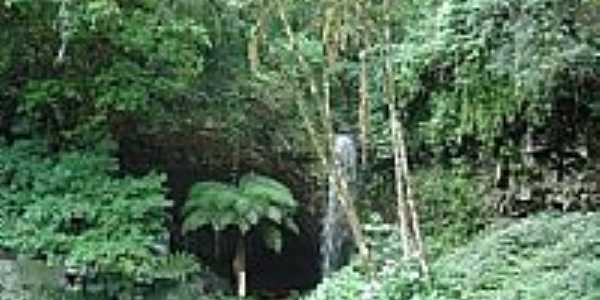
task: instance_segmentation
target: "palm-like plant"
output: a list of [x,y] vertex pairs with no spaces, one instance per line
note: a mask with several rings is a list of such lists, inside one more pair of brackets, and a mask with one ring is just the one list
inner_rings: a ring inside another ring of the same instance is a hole
[[182,228],[184,233],[209,225],[216,231],[221,231],[229,227],[234,227],[240,231],[240,238],[237,244],[236,255],[232,264],[233,269],[238,277],[238,295],[242,297],[246,295],[245,286],[245,251],[244,242],[246,233],[261,222],[265,241],[269,247],[278,252],[282,249],[282,227],[297,233],[299,229],[292,218],[297,208],[297,204],[289,188],[275,179],[255,174],[249,174],[242,177],[237,186],[216,182],[203,182],[197,183],[191,188],[189,197],[184,207],[184,220]]

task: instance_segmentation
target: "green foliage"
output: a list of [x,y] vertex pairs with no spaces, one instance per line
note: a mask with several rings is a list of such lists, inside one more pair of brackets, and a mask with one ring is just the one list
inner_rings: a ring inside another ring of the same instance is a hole
[[[442,299],[446,300],[459,299],[519,299],[523,300],[558,299],[572,300],[579,299],[595,299],[600,293],[600,250],[597,246],[600,242],[600,219],[597,213],[563,215],[541,215],[522,220],[508,226],[494,228],[478,237],[465,246],[449,252],[432,263],[432,284],[424,284],[415,271],[419,269],[410,262],[401,262],[389,255],[387,263],[377,263],[375,269],[368,276],[354,267],[348,266],[324,281],[319,287],[306,298],[311,300],[358,299],[368,295],[370,299],[390,300],[395,299]],[[380,245],[400,244],[397,238],[393,234],[380,236]]]
[[[563,91],[573,92],[583,78],[596,78],[600,72],[597,66],[600,48],[586,32],[590,27],[576,13],[585,7],[581,1],[537,0],[506,1],[502,0],[470,0],[466,1],[445,1],[434,7],[423,6],[419,13],[422,17],[419,23],[408,29],[394,55],[398,66],[398,87],[402,95],[414,100],[427,95],[429,115],[421,127],[423,136],[433,145],[444,145],[450,142],[459,143],[464,136],[473,136],[487,146],[498,136],[502,136],[505,126],[520,118],[542,127],[549,114],[555,98]],[[584,104],[593,105],[597,99],[587,96],[582,98]],[[423,111],[422,102],[416,111]]]
[[159,257],[155,262],[153,278],[169,280],[176,280],[183,283],[190,275],[199,272],[200,268],[195,259],[192,255],[184,253],[177,253]]
[[210,46],[205,28],[197,19],[177,15],[170,3],[154,1],[132,1],[124,2],[112,0],[79,1],[23,0],[19,1],[5,0],[2,5],[6,35],[0,35],[0,40],[10,46],[2,49],[6,53],[0,62],[2,73],[0,81],[9,88],[8,99],[18,102],[19,120],[29,123],[33,129],[48,133],[62,143],[73,144],[85,144],[91,141],[95,142],[106,135],[106,128],[115,114],[132,114],[151,123],[161,123],[168,118],[163,115],[171,109],[171,101],[184,97],[203,70],[204,64],[202,52]]
[[[15,132],[45,136],[55,151],[97,141],[131,122],[139,133],[182,134],[201,132],[233,145],[244,145],[244,155],[268,162],[281,153],[302,154],[299,160],[310,160],[315,151],[302,126],[313,125],[317,142],[324,141],[323,97],[322,74],[330,75],[333,123],[355,123],[360,50],[366,52],[371,131],[369,135],[372,170],[367,207],[376,207],[396,219],[396,211],[389,200],[394,191],[391,178],[389,118],[381,90],[384,58],[381,1],[312,1],[92,0],[88,1],[32,0],[0,0],[0,103],[0,134]],[[464,145],[479,150],[519,146],[505,141],[522,139],[520,129],[510,127],[525,122],[529,129],[545,128],[557,104],[574,97],[582,116],[600,114],[597,88],[600,75],[599,0],[411,0],[392,3],[392,54],[401,119],[407,130],[407,141],[416,194],[429,250],[434,256],[471,238],[486,221],[476,180],[461,171],[437,168],[424,170],[414,163],[465,155]],[[156,257],[150,249],[163,234],[164,178],[154,174],[139,179],[120,175],[113,158],[105,154],[79,151],[48,154],[45,145],[21,141],[11,148],[0,146],[0,245],[57,263],[97,268],[103,272],[117,272],[127,277],[181,278],[197,269],[189,256]],[[197,183],[191,191],[185,209],[185,233],[207,225],[218,231],[232,226],[243,233],[253,229],[261,230],[270,248],[282,249],[282,227],[299,231],[292,219],[297,205],[287,187],[267,177],[247,175],[235,186],[214,182]],[[336,278],[327,279],[317,299],[357,298],[370,289],[380,289],[376,297],[387,299],[417,295],[437,299],[456,297],[453,282],[425,294],[410,265],[401,267],[387,260],[400,253],[397,233],[374,237],[375,278],[368,277],[355,266],[341,271]],[[247,61],[249,32],[257,33],[257,72],[250,72]],[[296,44],[291,46],[279,15],[279,8],[288,19]],[[335,48],[336,61],[330,68],[323,48]],[[482,291],[469,286],[462,295],[468,298]],[[308,62],[308,70],[298,64],[298,55]],[[324,22],[328,8],[333,8],[329,25]],[[514,284],[500,276],[489,281]],[[331,41],[322,40],[327,25]],[[574,130],[593,137],[594,130]],[[305,111],[299,112],[298,99],[306,105]],[[311,76],[317,86],[309,86]]]
[[412,260],[408,261],[400,261],[401,254],[399,228],[382,223],[375,219],[373,224],[368,224],[365,229],[368,234],[372,257],[368,265],[364,266],[354,263],[344,267],[323,280],[320,284],[303,299],[310,300],[369,299],[385,300],[398,299],[409,299],[425,290],[426,285],[422,280],[418,263]]
[[[486,209],[485,186],[481,179],[470,173],[464,166],[464,162],[457,162],[451,166],[445,167],[440,166],[424,167],[419,168],[413,173],[412,180],[422,230],[428,250],[428,254],[435,257],[446,250],[462,244],[470,239],[486,226],[492,216]],[[377,210],[386,222],[396,219],[397,213],[395,206],[388,205],[394,194],[393,186],[389,184],[390,178],[381,176],[371,181],[374,186],[368,187],[369,193],[369,208],[362,210],[367,218]],[[393,244],[392,239],[383,239],[379,237],[381,221],[378,215],[373,219],[369,219],[366,230],[370,232],[376,236],[375,240],[386,240]],[[396,249],[385,252],[382,257],[387,257],[402,249]]]
[[365,281],[367,277],[363,274],[354,266],[347,266],[333,274],[328,278],[324,278],[323,282],[318,285],[316,289],[303,299],[310,300],[350,300],[361,299],[362,292],[366,285]]
[[182,227],[183,233],[195,230],[209,224],[215,231],[223,230],[229,226],[233,226],[243,234],[262,222],[265,237],[268,245],[277,251],[281,251],[282,241],[280,228],[286,228],[294,232],[298,232],[297,226],[293,220],[297,205],[290,190],[283,184],[271,178],[253,174],[248,174],[241,178],[237,187],[217,182],[201,182],[196,184],[191,188],[189,197],[184,208],[185,219]]
[[[10,249],[18,253],[46,259],[49,263],[93,270],[100,273],[115,273],[130,279],[140,278],[155,279],[157,270],[183,257],[166,258],[156,256],[152,251],[153,247],[163,239],[166,233],[164,226],[164,209],[171,204],[164,197],[164,175],[152,174],[139,178],[117,176],[117,162],[103,150],[92,152],[65,152],[58,155],[45,154],[45,145],[37,141],[21,141],[10,147],[3,146],[0,158],[0,246]],[[194,271],[193,264],[176,274]]]
[[428,240],[428,244],[431,254],[436,254],[459,245],[471,239],[473,235],[483,228],[487,222],[482,186],[477,180],[458,167],[443,169],[438,167],[430,169],[423,169],[416,173],[414,183],[416,188],[423,231]]
[[516,224],[480,237],[472,243],[439,260],[434,264],[439,292],[449,298],[454,297],[462,299],[591,299],[599,293],[600,273],[598,272],[600,264],[598,248],[600,225],[598,214],[572,214],[561,216],[543,215],[522,221]]

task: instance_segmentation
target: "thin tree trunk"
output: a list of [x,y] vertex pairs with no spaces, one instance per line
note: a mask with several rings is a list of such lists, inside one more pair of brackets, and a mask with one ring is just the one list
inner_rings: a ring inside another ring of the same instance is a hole
[[[304,126],[307,130],[314,148],[323,166],[327,167],[328,163],[327,156],[325,147],[322,147],[321,139],[319,139],[316,129],[310,119],[304,102],[301,97],[296,97],[296,104],[303,119]],[[307,74],[309,82],[309,92],[314,99],[318,98],[317,86],[311,70],[304,57],[298,52],[297,59],[299,64]],[[291,49],[289,50],[293,51],[296,44],[294,34],[285,14],[283,7],[279,6],[279,16],[282,21],[285,30],[288,37]]]
[[239,297],[245,297],[247,293],[246,284],[246,259],[245,240],[244,235],[241,235],[237,243],[236,248],[236,252],[234,260],[232,265],[233,271],[237,279],[237,293]]
[[258,42],[258,37],[257,33],[258,29],[258,25],[254,25],[250,31],[250,35],[247,46],[247,53],[250,70],[253,74],[257,72],[258,67],[259,63]]
[[250,69],[253,74],[256,73],[260,64],[260,52],[261,37],[263,28],[265,21],[267,8],[264,5],[263,1],[259,1],[260,12],[255,25],[251,27],[248,39],[247,50],[247,55]]
[[360,101],[359,106],[359,121],[360,133],[361,155],[361,165],[363,170],[367,169],[368,163],[369,132],[369,111],[368,86],[367,77],[366,54],[366,48],[368,47],[368,43],[365,38],[365,49],[362,50],[359,55],[361,64],[359,92]]
[[408,159],[406,142],[403,125],[399,122],[398,127],[398,141],[401,153],[402,169],[404,177],[406,189],[406,198],[410,215],[410,229],[413,236],[413,246],[415,247],[416,255],[421,266],[421,269],[427,280],[429,276],[429,271],[420,228],[420,223],[413,192],[412,190],[410,173],[408,165]]
[[384,87],[390,115],[390,123],[392,138],[392,144],[394,156],[394,169],[397,197],[398,213],[401,229],[403,248],[403,257],[407,259],[414,255],[418,258],[423,273],[428,279],[428,268],[423,246],[419,223],[419,219],[410,182],[410,174],[408,164],[408,157],[405,133],[397,108],[393,74],[393,68],[391,60],[391,33],[390,0],[384,0],[385,20],[385,80]]
[[406,196],[407,192],[405,179],[402,164],[402,154],[400,140],[398,137],[400,131],[398,121],[397,110],[394,104],[388,104],[388,107],[390,115],[390,121],[392,144],[394,160],[394,170],[397,208],[397,212],[400,224],[402,242],[403,256],[406,260],[412,251],[411,238],[411,234],[409,224],[409,216],[407,206]]
[[384,35],[385,41],[385,61],[384,72],[384,96],[387,101],[390,119],[391,138],[394,161],[394,170],[397,207],[397,212],[400,224],[401,236],[402,242],[403,258],[408,258],[412,248],[410,244],[409,234],[408,216],[405,195],[405,185],[401,160],[402,153],[398,137],[399,131],[399,121],[397,113],[393,74],[393,68],[391,60],[391,29],[390,6],[390,0],[384,0],[384,5],[385,17],[384,15],[385,29]]

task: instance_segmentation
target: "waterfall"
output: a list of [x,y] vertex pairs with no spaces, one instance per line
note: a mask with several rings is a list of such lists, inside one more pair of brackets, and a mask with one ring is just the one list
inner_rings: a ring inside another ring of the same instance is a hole
[[[328,180],[328,196],[322,221],[321,244],[322,266],[322,273],[325,276],[342,266],[348,258],[347,246],[351,240],[351,236],[344,212],[339,201],[337,189],[334,174],[330,174]],[[352,196],[357,176],[356,163],[357,165],[357,150],[355,141],[351,134],[336,134],[334,148],[334,171],[345,180],[348,184],[349,191]]]

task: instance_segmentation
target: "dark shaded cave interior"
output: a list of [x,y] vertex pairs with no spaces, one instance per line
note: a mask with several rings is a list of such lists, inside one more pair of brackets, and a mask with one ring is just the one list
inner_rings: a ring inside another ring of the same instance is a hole
[[284,231],[281,253],[268,248],[258,230],[251,230],[245,238],[247,252],[246,257],[247,286],[249,293],[276,298],[294,291],[300,291],[314,288],[321,279],[320,230],[320,215],[316,199],[322,198],[321,188],[306,170],[310,162],[304,158],[299,159],[293,155],[283,155],[275,154],[269,159],[256,159],[252,153],[238,153],[239,157],[233,158],[228,146],[206,135],[200,135],[184,137],[134,134],[131,132],[119,138],[119,157],[122,170],[131,174],[143,174],[153,170],[159,170],[167,175],[167,196],[175,203],[169,213],[170,247],[172,251],[184,251],[195,254],[204,265],[234,286],[234,281],[231,266],[239,233],[234,230],[226,230],[217,234],[208,227],[183,236],[180,229],[182,220],[180,210],[184,203],[190,188],[196,182],[209,180],[227,182],[235,182],[235,177],[252,171],[276,178],[289,186],[300,205],[299,212],[295,219],[300,230],[298,234]]
[[[319,242],[300,224],[301,230],[299,234],[287,232],[283,236],[283,246],[280,252],[276,252],[266,246],[260,233],[253,229],[245,240],[247,255],[246,261],[247,265],[247,286],[251,294],[257,294],[263,296],[283,296],[293,291],[300,291],[313,288],[321,279],[320,265]],[[216,235],[214,231],[207,228],[197,232],[185,240],[183,246],[185,250],[196,255],[218,275],[229,280],[229,283],[233,286],[234,282],[231,264],[235,254],[235,249],[238,238],[238,233],[232,230],[222,232]]]

